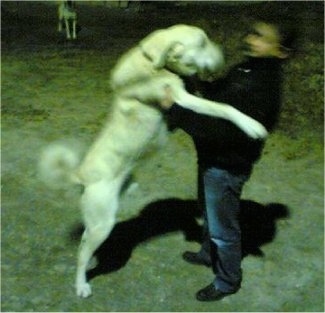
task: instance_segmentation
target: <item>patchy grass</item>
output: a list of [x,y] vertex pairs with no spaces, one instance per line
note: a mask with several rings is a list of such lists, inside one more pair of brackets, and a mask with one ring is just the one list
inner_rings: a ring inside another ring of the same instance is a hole
[[[53,3],[31,2],[1,2],[6,11],[2,11],[2,278],[2,311],[67,311],[198,311],[298,311],[303,312],[322,311],[324,307],[323,260],[323,62],[323,2],[268,2],[250,5],[225,6],[215,3],[195,3],[185,6],[170,2],[147,2],[135,11],[133,2],[128,10],[79,4],[81,28],[77,42],[68,43],[56,31],[56,8]],[[301,25],[300,52],[285,66],[285,78],[283,111],[278,130],[268,140],[263,157],[257,165],[250,181],[245,187],[243,198],[251,200],[243,202],[243,227],[247,256],[243,259],[244,281],[240,292],[217,303],[198,303],[194,297],[196,291],[211,282],[213,275],[209,269],[192,266],[183,262],[181,256],[182,251],[198,249],[199,227],[195,209],[196,187],[196,161],[192,142],[181,130],[173,133],[168,144],[156,155],[142,163],[134,172],[134,178],[139,185],[136,189],[123,195],[117,223],[112,234],[98,252],[100,267],[94,272],[92,281],[94,296],[85,300],[76,298],[73,287],[76,255],[81,230],[80,215],[77,209],[79,190],[49,191],[37,179],[36,166],[40,150],[49,142],[63,138],[74,138],[88,144],[94,139],[110,110],[110,89],[107,81],[109,72],[119,55],[152,30],[178,23],[190,23],[207,29],[212,37],[223,44],[229,66],[240,59],[238,51],[239,39],[249,21],[248,16],[285,12],[292,21]],[[289,216],[280,218],[278,209],[289,208]]]

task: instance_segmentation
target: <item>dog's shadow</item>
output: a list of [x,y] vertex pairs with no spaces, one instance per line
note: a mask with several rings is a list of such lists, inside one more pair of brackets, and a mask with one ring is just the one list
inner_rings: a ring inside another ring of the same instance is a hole
[[[167,199],[154,202],[148,205],[141,211],[139,215],[131,219],[116,224],[108,238],[95,253],[98,263],[96,267],[87,273],[88,279],[91,279],[96,276],[109,273],[120,269],[126,265],[132,254],[133,249],[141,243],[167,233],[181,231],[185,235],[185,240],[201,242],[201,227],[197,221],[197,217],[201,217],[201,213],[198,209],[196,200]],[[287,206],[281,204],[275,203],[264,205],[248,200],[241,200],[241,210],[240,221],[242,232],[242,243],[243,257],[248,255],[263,256],[261,246],[272,241],[275,237],[276,233],[276,219],[289,217],[289,210]],[[83,230],[83,226],[77,226],[70,234],[72,239],[79,239]]]

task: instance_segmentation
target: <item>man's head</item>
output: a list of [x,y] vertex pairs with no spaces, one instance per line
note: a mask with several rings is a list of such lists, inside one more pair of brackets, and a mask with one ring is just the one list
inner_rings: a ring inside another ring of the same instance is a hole
[[293,29],[288,27],[284,24],[280,24],[263,21],[259,21],[254,23],[251,29],[248,33],[244,38],[245,49],[244,51],[245,55],[252,57],[260,58],[271,57],[283,59],[287,58],[291,53],[294,49],[295,33]]

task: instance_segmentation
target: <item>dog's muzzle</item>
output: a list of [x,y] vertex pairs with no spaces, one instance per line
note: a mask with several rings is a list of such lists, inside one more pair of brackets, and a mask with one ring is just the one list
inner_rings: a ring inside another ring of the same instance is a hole
[[203,62],[199,68],[198,75],[198,77],[202,80],[206,81],[210,81],[214,79],[217,74],[224,68],[225,62],[223,53],[221,48],[217,44],[213,43],[207,48],[207,52],[205,54],[205,58]]
[[211,71],[207,69],[204,69],[200,71],[199,70],[198,75],[197,73],[199,79],[203,81],[211,81],[213,80],[216,73],[216,71]]

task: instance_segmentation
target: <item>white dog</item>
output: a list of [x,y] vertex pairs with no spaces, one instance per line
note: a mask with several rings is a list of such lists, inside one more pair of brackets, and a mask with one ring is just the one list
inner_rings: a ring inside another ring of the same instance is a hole
[[[58,17],[59,21],[58,24],[58,31],[61,32],[63,27],[63,22],[65,23],[66,33],[67,40],[68,39],[75,39],[77,38],[76,33],[77,13],[75,9],[75,6],[74,1],[60,1],[58,8]],[[71,34],[70,23],[72,24],[72,32]]]
[[203,77],[207,74],[216,71],[223,63],[223,57],[219,47],[211,42],[203,30],[196,27],[184,25],[178,25],[165,29],[156,31],[149,35],[136,46],[126,53],[118,62],[111,75],[111,82],[114,92],[113,111],[102,132],[87,153],[80,166],[74,151],[67,147],[59,146],[51,146],[45,150],[40,163],[41,172],[46,180],[57,179],[60,185],[67,178],[84,186],[84,190],[81,200],[81,208],[84,220],[85,229],[81,242],[77,265],[76,288],[77,295],[84,297],[91,295],[91,288],[86,279],[87,264],[95,251],[108,236],[113,228],[118,205],[121,186],[139,158],[152,145],[162,142],[167,135],[167,131],[159,105],[165,97],[165,87],[169,85],[173,100],[182,106],[200,113],[222,118],[232,121],[252,138],[264,138],[267,134],[265,128],[258,122],[245,115],[228,105],[220,104],[197,97],[187,93],[181,80],[177,75],[190,75],[197,74]]

